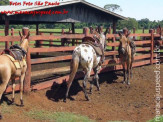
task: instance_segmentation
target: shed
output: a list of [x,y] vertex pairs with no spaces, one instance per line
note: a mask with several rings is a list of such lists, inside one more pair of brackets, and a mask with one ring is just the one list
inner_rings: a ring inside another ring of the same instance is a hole
[[[72,30],[74,33],[74,24],[78,22],[93,23],[113,23],[113,33],[115,33],[117,20],[126,20],[127,18],[120,15],[112,12],[105,9],[92,4],[87,2],[83,0],[71,0],[73,1],[69,1],[61,2],[59,6],[29,6],[31,7],[23,6],[0,6],[0,24],[5,24],[5,35],[8,35],[9,25],[10,24],[36,24],[36,30],[38,30],[38,24],[45,23],[72,23]],[[14,13],[2,14],[3,11],[17,12],[24,11],[28,12],[45,11],[59,11],[63,12],[64,11],[68,11],[68,13],[66,14],[55,14],[49,15],[51,14],[45,14],[41,16],[40,14],[33,15],[31,14],[16,14]]]

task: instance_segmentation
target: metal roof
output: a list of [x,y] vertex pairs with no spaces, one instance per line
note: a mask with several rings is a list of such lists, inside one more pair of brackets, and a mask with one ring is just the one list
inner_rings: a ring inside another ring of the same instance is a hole
[[[44,9],[49,8],[58,7],[56,6],[12,6],[9,5],[5,6],[0,6],[0,12],[3,11],[7,10],[8,11],[32,11]],[[127,19],[127,18],[118,14],[115,13],[107,10],[105,9],[90,3],[85,1],[86,0],[72,0],[70,1],[60,2],[60,3],[59,7],[60,6],[76,3],[82,3],[89,6],[97,9],[106,13],[110,14],[119,18],[120,19],[128,20]],[[12,14],[7,14],[7,16],[14,15]]]
[[116,21],[121,19],[126,20],[128,19],[125,17],[95,5],[87,2],[83,0],[72,0],[70,1],[66,1],[62,2],[61,1],[59,6],[9,6],[11,5],[4,6],[0,6],[0,13],[4,11],[17,11],[15,12],[24,11],[39,11],[52,9],[53,10],[64,10],[62,9],[67,8],[65,9],[71,12],[64,16],[56,15],[52,16],[48,15],[41,16],[37,15],[34,17],[31,15],[17,14],[6,14],[8,15],[0,14],[1,15],[0,18],[0,24],[3,24],[7,16],[11,24],[24,24],[24,23],[28,24],[45,23],[64,22],[68,22],[73,23],[77,22],[96,23],[103,23]]

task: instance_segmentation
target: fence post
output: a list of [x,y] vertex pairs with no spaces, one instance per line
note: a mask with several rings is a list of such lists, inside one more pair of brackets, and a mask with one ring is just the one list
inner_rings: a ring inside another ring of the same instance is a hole
[[151,33],[151,51],[150,54],[151,52],[150,64],[153,64],[153,56],[154,44],[154,32],[152,28],[151,30],[150,28],[149,33]]
[[[89,28],[85,27],[83,29],[83,33],[85,36],[85,37],[89,36]],[[85,40],[82,40],[83,43]]]
[[[14,36],[14,28],[11,28],[11,36]],[[11,42],[11,45],[15,44],[13,43],[15,42]]]
[[89,36],[89,28],[87,26],[85,29],[85,36]]
[[[42,47],[43,41],[41,39],[39,42],[39,47]],[[42,33],[40,33],[40,35],[45,35]]]
[[[135,34],[136,30],[135,26],[133,29],[133,34]],[[135,36],[133,36],[133,40],[135,41]]]
[[144,26],[142,32],[145,33],[145,31]]
[[[75,23],[72,23],[72,34],[75,34]],[[75,44],[75,39],[72,39],[72,46],[76,45]]]
[[[53,40],[50,40],[50,47],[54,46],[53,45]],[[53,33],[50,33],[50,35],[53,35]]]
[[94,27],[90,26],[90,33],[93,34],[93,28]]
[[[113,43],[117,42],[116,41],[115,35],[113,38]],[[114,45],[112,48],[112,51],[115,51],[116,49]],[[116,57],[116,55],[113,55],[113,59],[117,58]]]
[[[5,36],[8,36],[9,34],[9,22],[8,18],[6,18],[5,23]],[[9,41],[5,42],[5,49],[8,49],[9,47]]]
[[[65,44],[64,39],[61,39],[61,46],[64,46]],[[63,28],[61,34],[63,35],[65,32]]]
[[111,34],[111,25],[109,28],[109,32],[107,33]]
[[[26,93],[30,91],[31,85],[31,62],[30,49],[28,49],[26,58],[27,64],[27,69],[24,82],[24,92]],[[28,34],[29,30],[28,28],[23,28],[22,32],[24,36],[25,35]]]

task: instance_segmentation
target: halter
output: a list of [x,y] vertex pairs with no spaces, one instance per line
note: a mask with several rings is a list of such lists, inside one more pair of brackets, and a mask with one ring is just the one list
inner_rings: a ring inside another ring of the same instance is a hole
[[[100,41],[99,37],[97,37],[96,33],[95,35],[94,33],[93,38],[95,41],[95,42],[100,43]],[[104,41],[104,48],[103,46],[104,50],[106,46],[106,41]]]

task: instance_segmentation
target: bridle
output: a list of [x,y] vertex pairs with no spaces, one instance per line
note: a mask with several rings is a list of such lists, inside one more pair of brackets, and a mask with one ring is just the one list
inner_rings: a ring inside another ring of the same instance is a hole
[[[94,39],[96,43],[100,43],[100,37],[95,34],[93,35],[93,39]],[[104,42],[104,51],[107,45],[105,39]]]

